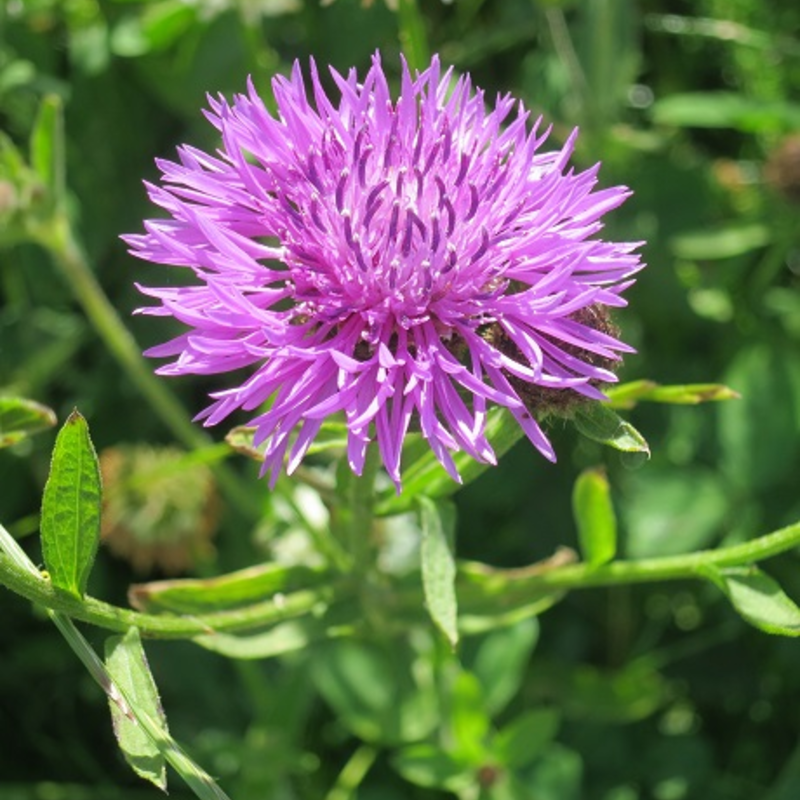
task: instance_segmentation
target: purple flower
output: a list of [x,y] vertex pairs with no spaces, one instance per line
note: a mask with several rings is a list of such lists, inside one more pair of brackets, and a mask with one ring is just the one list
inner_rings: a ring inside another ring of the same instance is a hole
[[595,238],[603,214],[621,204],[630,193],[624,186],[595,191],[598,166],[578,173],[567,167],[576,133],[556,152],[539,152],[548,134],[512,96],[498,97],[492,111],[466,75],[453,81],[452,69],[441,75],[438,58],[422,74],[412,75],[404,63],[399,99],[394,101],[377,55],[364,79],[330,71],[340,95],[337,103],[327,96],[312,61],[310,93],[297,63],[289,79],[277,76],[272,83],[278,116],[269,113],[251,83],[247,95],[209,100],[208,120],[221,132],[222,148],[213,156],[189,146],[179,147],[179,162],[161,161],[162,186],[148,185],[149,197],[170,216],[145,222],[146,234],[124,236],[134,255],[149,261],[192,270],[198,285],[139,289],[161,303],[142,313],[176,318],[190,330],[146,355],[175,358],[160,374],[213,374],[253,367],[241,385],[213,393],[213,404],[199,416],[213,426],[238,409],[255,412],[256,444],[266,442],[265,468],[274,484],[288,454],[288,473],[298,465],[326,418],[342,412],[348,428],[347,454],[351,468],[360,475],[369,441],[377,440],[384,466],[399,489],[402,444],[409,429],[419,430],[447,471],[458,480],[451,453],[462,450],[481,462],[496,462],[484,428],[489,404],[507,407],[536,448],[551,461],[556,457],[536,418],[548,410],[547,396],[602,399],[598,384],[616,380],[610,368],[629,347],[617,340],[604,308],[626,304],[621,295],[640,266],[634,243],[611,243]]

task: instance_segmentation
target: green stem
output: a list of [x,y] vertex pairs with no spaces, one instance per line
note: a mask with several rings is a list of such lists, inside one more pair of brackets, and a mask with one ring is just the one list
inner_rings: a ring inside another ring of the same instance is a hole
[[380,465],[380,455],[377,444],[373,442],[368,446],[364,465],[360,476],[353,474],[347,463],[341,462],[338,469],[336,493],[339,499],[331,508],[331,533],[347,553],[351,563],[347,565],[346,571],[356,575],[364,575],[373,564],[374,558],[373,525],[376,496],[375,481]]
[[[85,254],[75,238],[66,218],[59,215],[37,233],[38,242],[47,249],[98,334],[140,392],[175,437],[190,449],[207,447],[212,441],[200,428],[191,422],[184,408],[163,381],[159,381],[147,365],[133,336],[124,324],[93,274]],[[254,519],[260,517],[260,505],[253,493],[247,491],[235,474],[222,463],[213,467],[221,488],[228,498],[241,512]]]
[[502,578],[510,591],[533,590],[538,593],[544,589],[565,590],[661,581],[704,578],[703,567],[714,566],[723,568],[751,564],[774,556],[800,545],[800,522],[747,542],[714,550],[705,550],[683,555],[628,561],[622,560],[599,566],[593,566],[584,563],[570,564],[543,571],[536,566],[513,570],[496,570],[481,564],[461,564],[462,571],[474,575]]
[[378,753],[377,749],[365,743],[356,749],[341,771],[335,784],[327,795],[325,800],[352,800],[358,787],[363,781],[367,773],[377,758]]
[[[493,569],[482,564],[463,562],[459,564],[459,594],[462,608],[472,614],[489,616],[529,607],[533,601],[548,593],[575,589],[681,579],[703,579],[703,567],[731,567],[751,564],[777,555],[800,545],[800,522],[745,543],[710,551],[635,561],[619,561],[596,567],[585,564],[573,564],[545,569],[538,565],[520,569]],[[137,626],[144,636],[180,639],[221,631],[244,631],[274,625],[287,619],[312,614],[321,606],[346,599],[357,589],[351,581],[315,590],[300,591],[240,608],[197,616],[159,615],[143,613],[114,606],[89,597],[82,600],[54,590],[48,580],[17,565],[8,548],[19,547],[0,525],[0,534],[8,538],[2,547],[9,555],[0,554],[0,583],[34,603],[104,628],[123,632],[130,626]],[[422,608],[422,592],[415,588],[402,596],[401,605],[411,611]]]
[[123,689],[114,682],[100,658],[68,617],[58,612],[49,611],[48,614],[69,645],[87,669],[92,677],[124,715],[138,724],[150,738],[161,753],[201,800],[231,800],[228,796],[205,770],[192,760],[166,731],[164,726],[127,697]]
[[0,554],[0,584],[34,603],[72,618],[118,632],[125,632],[129,627],[137,626],[143,636],[170,639],[184,639],[225,631],[242,631],[275,624],[296,617],[311,614],[316,608],[330,600],[331,591],[325,589],[300,591],[236,609],[205,614],[201,617],[143,613],[105,603],[88,596],[80,599],[54,589],[48,580],[41,576],[37,577],[18,566],[6,555]]
[[[164,757],[182,777],[201,800],[230,800],[213,779],[185,753],[160,723],[131,701],[110,676],[105,665],[74,624],[73,620],[66,614],[48,607],[47,614],[90,674],[124,716],[137,722],[156,745]],[[35,565],[2,525],[0,525],[0,561],[5,560],[21,575],[37,583],[45,582]]]

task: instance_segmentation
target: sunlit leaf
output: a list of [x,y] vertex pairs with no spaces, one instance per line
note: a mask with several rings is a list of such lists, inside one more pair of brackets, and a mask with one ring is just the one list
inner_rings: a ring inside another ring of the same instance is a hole
[[464,670],[459,670],[448,688],[445,701],[447,710],[448,724],[450,736],[448,750],[462,762],[480,765],[486,761],[488,754],[488,738],[491,727],[491,722],[484,700],[482,687],[476,676]]
[[453,792],[457,792],[473,784],[474,778],[470,765],[464,763],[440,748],[429,744],[422,743],[409,746],[399,751],[392,760],[394,767],[407,781],[420,786],[438,788]]
[[660,385],[652,381],[642,380],[623,384],[607,389],[608,405],[615,409],[631,409],[642,401],[684,405],[693,405],[703,403],[737,399],[741,396],[737,392],[725,385],[708,383],[676,385]]
[[600,402],[582,405],[576,411],[572,421],[578,431],[588,438],[618,450],[628,453],[642,453],[649,459],[650,455],[649,447],[643,436],[629,423],[621,418],[605,404]]
[[609,482],[603,469],[589,469],[581,473],[576,481],[573,491],[572,500],[573,510],[582,552],[585,560],[592,565],[600,565],[611,561],[616,553],[617,531],[616,517],[611,500]]
[[99,543],[100,529],[101,491],[100,475],[97,458],[85,419],[75,409],[66,421],[56,440],[49,475],[44,492],[41,515],[41,530],[43,557],[53,585],[79,597],[83,596]]
[[287,566],[271,563],[255,566],[216,577],[204,579],[183,579],[167,580],[135,585],[129,590],[129,598],[132,605],[140,610],[152,612],[165,611],[183,614],[200,614],[231,609],[300,589],[308,589],[319,585],[329,577],[324,570],[299,565]]
[[55,425],[57,421],[54,412],[50,409],[33,401],[15,397],[0,397],[0,448],[11,446],[32,434],[51,427]]
[[739,223],[723,227],[687,232],[674,237],[669,241],[673,252],[679,258],[690,260],[713,260],[736,257],[764,247],[773,239],[773,231],[768,225],[759,223],[744,225]]
[[[138,629],[130,628],[125,635],[109,637],[105,644],[105,660],[108,673],[125,694],[126,698],[140,710],[159,722],[167,735],[167,724],[157,689],[140,640]],[[115,736],[127,762],[138,775],[166,791],[166,763],[162,752],[140,725],[125,715],[117,704],[109,702]]]
[[724,592],[737,612],[749,623],[767,633],[791,637],[800,636],[800,609],[783,591],[777,582],[755,566],[720,569],[704,567],[702,572]]
[[455,646],[458,640],[457,617],[457,602],[455,588],[456,571],[454,553],[455,510],[451,503],[436,502],[422,495],[419,499],[420,505],[422,537],[421,547],[422,577],[426,606],[434,622],[446,636],[451,645]]
[[773,132],[800,127],[800,106],[786,102],[761,100],[730,92],[687,92],[667,96],[653,104],[652,113],[654,121],[658,124],[686,127],[711,128],[732,128],[751,133],[768,131]]

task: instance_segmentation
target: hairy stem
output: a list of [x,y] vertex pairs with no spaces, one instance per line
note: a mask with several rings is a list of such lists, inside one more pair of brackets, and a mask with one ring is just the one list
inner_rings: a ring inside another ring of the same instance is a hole
[[[459,563],[459,594],[462,606],[472,614],[489,616],[526,609],[538,597],[554,592],[595,587],[684,579],[702,579],[703,566],[734,567],[761,561],[800,545],[800,522],[742,544],[684,555],[629,561],[619,561],[596,567],[580,563],[542,569],[540,565],[517,569],[497,569],[469,562]],[[9,555],[0,554],[0,583],[36,604],[107,629],[122,631],[136,625],[144,636],[183,639],[220,631],[246,631],[273,625],[285,620],[315,613],[323,606],[350,598],[355,588],[347,581],[314,590],[299,591],[236,609],[194,616],[148,614],[114,606],[89,597],[80,600],[53,589],[49,581],[20,567]],[[423,608],[421,589],[404,593],[401,603],[407,611]]]

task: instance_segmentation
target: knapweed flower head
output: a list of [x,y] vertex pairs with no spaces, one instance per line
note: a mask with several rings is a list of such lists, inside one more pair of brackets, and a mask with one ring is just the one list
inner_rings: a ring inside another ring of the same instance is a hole
[[490,405],[506,406],[540,453],[554,461],[554,452],[539,423],[549,396],[602,399],[598,385],[616,380],[611,367],[629,347],[616,339],[605,309],[626,304],[621,295],[640,266],[634,245],[596,239],[603,214],[621,204],[630,192],[623,187],[596,190],[597,166],[579,173],[567,167],[576,133],[558,151],[541,152],[548,134],[511,95],[498,97],[491,109],[468,77],[441,71],[438,59],[417,75],[403,65],[399,97],[393,99],[377,54],[364,78],[330,71],[338,97],[330,98],[312,61],[308,90],[300,66],[272,82],[277,115],[270,114],[251,83],[245,96],[209,99],[208,119],[220,132],[223,146],[213,155],[183,145],[178,162],[160,161],[162,186],[148,185],[150,198],[170,216],[145,222],[146,234],[125,237],[134,254],[149,261],[192,270],[197,285],[139,289],[161,303],[143,313],[175,317],[190,330],[146,354],[175,360],[158,371],[167,375],[224,373],[245,367],[253,370],[240,385],[218,391],[200,417],[212,426],[239,409],[255,413],[256,444],[266,443],[265,468],[274,482],[287,459],[289,473],[299,464],[326,418],[340,413],[347,422],[349,466],[360,475],[369,443],[376,440],[384,466],[399,488],[402,446],[408,430],[419,430],[450,475],[459,479],[452,455],[459,450],[484,463],[496,460],[484,430]]

